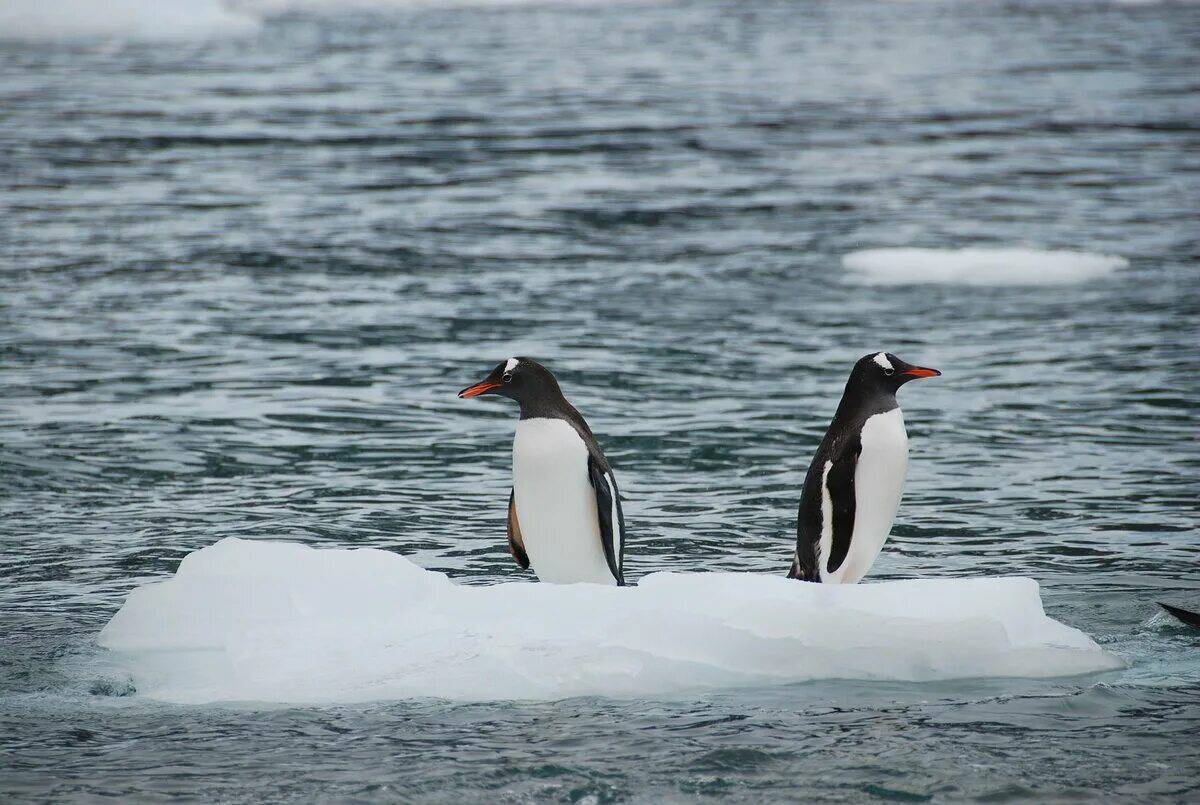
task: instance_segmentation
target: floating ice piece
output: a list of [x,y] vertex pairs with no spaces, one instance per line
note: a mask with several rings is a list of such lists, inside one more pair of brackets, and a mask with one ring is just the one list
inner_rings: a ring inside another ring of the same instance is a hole
[[1027,578],[913,580],[848,586],[801,583],[776,575],[736,573],[654,573],[633,588],[517,582],[486,586],[463,586],[387,551],[314,549],[299,544],[230,539],[186,556],[173,579],[137,588],[102,632],[99,640],[128,668],[141,695],[181,703],[224,701],[326,703],[426,697],[460,700],[556,699],[579,695],[642,696],[833,678],[918,681],[991,676],[1045,677],[1103,671],[1121,665],[1083,633],[1044,616],[1037,583]]
[[915,248],[880,248],[853,252],[843,257],[843,265],[861,282],[880,285],[923,284],[1010,285],[1065,285],[1078,284],[1106,276],[1128,265],[1128,261],[1120,256],[1071,251],[1049,251],[1019,248],[997,249],[969,248],[956,250]]
[[254,33],[259,29],[261,21],[257,15],[244,13],[219,0],[52,0],[4,0],[0,5],[0,39],[52,40],[101,37],[123,40],[174,40]]
[[[413,9],[452,6],[506,7],[535,3],[539,0],[0,0],[0,40],[67,40],[100,38],[120,41],[205,39],[253,34],[261,30],[265,18],[295,11],[326,16],[342,16],[348,11],[402,12]],[[561,5],[586,5],[597,0],[553,0]]]

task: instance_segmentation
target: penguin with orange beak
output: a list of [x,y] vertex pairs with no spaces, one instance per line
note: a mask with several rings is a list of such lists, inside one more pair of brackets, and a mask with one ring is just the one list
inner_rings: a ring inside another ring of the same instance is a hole
[[887,538],[900,502],[907,469],[908,441],[902,413],[895,395],[901,386],[912,380],[939,376],[939,371],[906,363],[890,353],[881,352],[865,355],[855,364],[832,422],[811,463],[804,482],[798,516],[796,548],[788,578],[825,583],[856,583],[868,572]]
[[522,569],[532,567],[541,582],[623,585],[624,523],[619,489],[612,469],[591,429],[577,410],[567,401],[554,375],[543,365],[524,357],[514,357],[499,363],[485,379],[458,392],[461,399],[495,394],[515,401],[521,410],[513,445],[513,488],[508,505],[507,528],[510,552]]

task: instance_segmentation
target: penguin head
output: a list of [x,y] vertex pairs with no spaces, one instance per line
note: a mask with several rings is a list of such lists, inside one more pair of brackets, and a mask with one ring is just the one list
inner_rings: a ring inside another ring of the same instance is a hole
[[470,398],[486,395],[497,395],[506,397],[522,404],[535,399],[561,397],[561,390],[553,374],[543,366],[535,361],[522,357],[514,357],[501,362],[481,381],[460,391],[457,397]]
[[875,389],[893,394],[903,385],[912,380],[940,376],[941,372],[935,369],[922,367],[907,363],[890,353],[880,352],[866,355],[859,359],[852,372],[851,379],[854,384],[866,389]]

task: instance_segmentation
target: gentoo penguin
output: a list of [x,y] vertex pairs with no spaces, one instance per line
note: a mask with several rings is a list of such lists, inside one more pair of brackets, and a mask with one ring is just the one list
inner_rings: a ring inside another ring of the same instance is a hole
[[624,525],[619,492],[613,471],[585,420],[563,395],[558,382],[549,370],[529,358],[515,357],[499,363],[485,379],[459,392],[460,399],[492,394],[516,400],[521,410],[513,446],[513,487],[508,505],[507,527],[510,553],[523,569],[532,566],[540,581],[555,583],[584,582],[623,585]]
[[895,395],[900,386],[913,379],[940,376],[940,371],[911,365],[886,352],[867,354],[855,364],[831,424],[807,472],[799,507],[796,550],[788,578],[829,583],[856,583],[868,572],[887,538],[901,498],[908,457],[907,436],[902,415]]

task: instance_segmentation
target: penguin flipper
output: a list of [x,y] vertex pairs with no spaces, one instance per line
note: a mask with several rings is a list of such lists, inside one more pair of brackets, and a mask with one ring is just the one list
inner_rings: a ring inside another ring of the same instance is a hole
[[515,502],[515,489],[510,494],[507,518],[507,534],[510,553],[518,565],[523,569],[528,569],[530,565],[529,560],[524,548]]
[[833,461],[825,479],[825,483],[832,506],[832,536],[830,544],[830,553],[826,566],[826,572],[833,573],[841,566],[849,552],[855,524],[856,504],[854,480],[859,456],[861,452],[861,445],[856,439],[853,444],[849,444],[839,457]]
[[619,492],[611,470],[605,471],[589,451],[588,466],[588,476],[596,498],[598,524],[606,561],[618,586],[624,585],[623,574],[624,525]]

